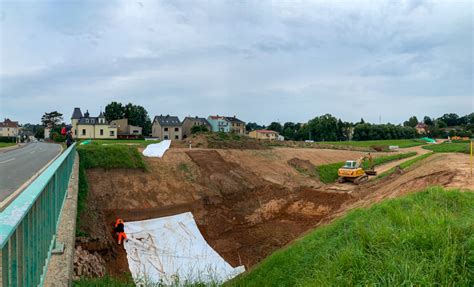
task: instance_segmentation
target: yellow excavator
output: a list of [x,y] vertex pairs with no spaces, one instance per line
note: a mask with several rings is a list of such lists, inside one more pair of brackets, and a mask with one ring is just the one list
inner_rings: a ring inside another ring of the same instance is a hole
[[[377,174],[374,168],[374,163],[372,157],[370,153],[366,154],[355,161],[351,160],[346,161],[343,167],[338,170],[338,183],[342,183],[346,181],[350,181],[355,184],[359,184],[368,180],[368,176]],[[366,159],[369,163],[369,169],[363,169],[363,164]]]

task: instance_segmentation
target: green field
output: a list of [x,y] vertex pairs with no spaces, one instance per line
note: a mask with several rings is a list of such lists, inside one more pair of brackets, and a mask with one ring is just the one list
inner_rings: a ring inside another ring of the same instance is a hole
[[465,142],[461,143],[445,143],[433,145],[429,145],[422,147],[429,150],[431,150],[436,153],[448,153],[452,152],[465,153],[469,153],[470,151],[470,143],[468,142]]
[[[316,172],[319,177],[319,180],[324,183],[331,183],[335,182],[338,178],[338,169],[344,165],[344,162],[338,162],[336,163],[321,165],[316,167]],[[416,152],[410,152],[408,153],[401,153],[385,156],[381,156],[374,158],[374,164],[375,166],[383,164],[389,162],[405,158],[411,157],[417,154]],[[364,168],[367,168],[368,163],[366,160],[364,163]]]
[[[406,161],[402,163],[399,165],[402,170],[404,170],[410,167],[417,162],[421,161],[421,160],[425,159],[433,154],[434,153],[427,153],[422,155],[421,155],[414,158]],[[391,168],[391,169],[384,172],[378,175],[377,178],[383,178],[395,172],[395,168]]]
[[398,146],[401,148],[405,148],[422,145],[426,144],[426,142],[424,141],[413,139],[401,139],[399,140],[384,140],[362,141],[350,141],[328,142],[316,142],[319,144],[325,144],[345,146],[363,147],[380,146]]
[[16,143],[10,143],[0,142],[0,148],[2,148],[16,145]]
[[328,225],[318,228],[289,246],[274,253],[254,268],[226,284],[228,286],[474,286],[474,227],[472,219],[474,215],[474,192],[447,191],[440,188],[430,188],[423,192],[415,193],[402,198],[382,202],[368,209],[357,209]]
[[103,145],[127,145],[134,146],[145,147],[150,144],[158,143],[161,141],[157,140],[143,140],[125,139],[121,139],[101,140],[97,140],[95,139],[91,142]]

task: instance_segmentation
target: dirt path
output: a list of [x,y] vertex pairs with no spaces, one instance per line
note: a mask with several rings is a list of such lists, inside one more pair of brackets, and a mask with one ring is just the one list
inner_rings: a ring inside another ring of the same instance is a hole
[[397,161],[389,162],[385,164],[377,166],[375,169],[377,172],[377,174],[380,174],[393,168],[408,160],[412,159],[415,157],[428,153],[432,152],[432,151],[422,148],[422,146],[416,146],[414,147],[400,149],[399,152],[400,153],[417,152],[417,155],[411,157],[398,160]]

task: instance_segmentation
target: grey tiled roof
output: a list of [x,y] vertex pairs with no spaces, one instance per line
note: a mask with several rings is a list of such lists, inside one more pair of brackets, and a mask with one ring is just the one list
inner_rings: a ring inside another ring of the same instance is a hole
[[197,117],[185,117],[184,121],[183,122],[187,120],[194,122],[200,122],[207,125],[211,125],[210,124],[207,120],[208,119]]
[[225,117],[225,118],[228,122],[243,123],[245,123],[239,119],[235,117]]
[[155,116],[154,121],[154,122],[158,122],[161,126],[181,126],[181,123],[178,117],[176,116],[171,116],[167,115],[165,116],[159,115],[161,116]]
[[74,119],[79,119],[83,117],[82,113],[80,109],[81,108],[76,108],[78,107],[74,108],[74,110],[71,118]]

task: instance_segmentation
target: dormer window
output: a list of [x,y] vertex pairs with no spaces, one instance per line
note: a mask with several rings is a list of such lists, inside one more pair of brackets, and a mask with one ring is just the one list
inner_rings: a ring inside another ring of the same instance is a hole
[[89,119],[85,119],[85,123],[89,123]]

